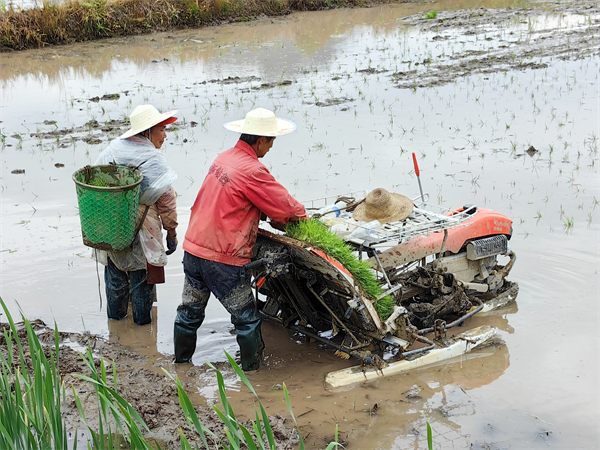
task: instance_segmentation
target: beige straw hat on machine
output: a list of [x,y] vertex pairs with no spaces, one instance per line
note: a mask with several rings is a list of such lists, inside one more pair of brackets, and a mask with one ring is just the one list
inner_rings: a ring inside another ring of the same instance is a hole
[[353,214],[353,218],[358,221],[370,222],[376,220],[383,224],[391,222],[401,221],[407,218],[413,210],[414,205],[409,198],[397,193],[391,193],[382,188],[377,188],[372,191],[366,196],[365,200],[356,206]]

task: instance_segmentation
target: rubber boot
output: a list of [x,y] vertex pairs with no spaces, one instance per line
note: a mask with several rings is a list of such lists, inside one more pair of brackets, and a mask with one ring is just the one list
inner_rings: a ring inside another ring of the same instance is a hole
[[176,319],[174,325],[174,337],[175,363],[183,363],[190,362],[195,351],[197,339],[197,331],[204,319],[204,309],[200,305],[188,304],[182,304],[178,306]]
[[128,305],[131,297],[129,279],[126,272],[122,271],[116,267],[112,261],[108,257],[108,263],[104,271],[104,276],[106,289],[107,305],[107,315],[109,319],[118,320],[122,320],[127,316],[128,310]]
[[261,321],[260,320],[250,323],[234,325],[237,333],[237,340],[240,350],[242,369],[244,371],[254,371],[261,367],[263,360],[264,343],[262,339],[261,328]]
[[156,286],[147,283],[147,274],[146,270],[138,270],[129,273],[131,290],[131,300],[133,320],[138,325],[144,325],[152,322],[151,313],[153,303],[156,297]]

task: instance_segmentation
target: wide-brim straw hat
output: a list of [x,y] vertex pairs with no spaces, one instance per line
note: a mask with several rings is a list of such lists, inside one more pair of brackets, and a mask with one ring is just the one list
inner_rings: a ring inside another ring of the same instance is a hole
[[160,113],[153,105],[138,105],[133,111],[130,117],[131,125],[131,129],[129,130],[121,136],[122,139],[130,137],[149,129],[157,125],[167,125],[176,121],[178,117],[174,117],[177,112],[177,110],[170,111],[165,113]]
[[296,130],[296,124],[289,120],[276,117],[273,112],[264,108],[257,108],[247,113],[244,119],[233,121],[223,125],[228,130],[244,134],[260,136],[273,137],[285,135],[291,133]]
[[365,200],[356,206],[353,214],[353,218],[358,221],[370,222],[376,220],[383,224],[391,222],[401,221],[407,218],[413,210],[413,202],[407,197],[400,194],[390,192],[382,188],[377,188],[372,191],[366,196]]

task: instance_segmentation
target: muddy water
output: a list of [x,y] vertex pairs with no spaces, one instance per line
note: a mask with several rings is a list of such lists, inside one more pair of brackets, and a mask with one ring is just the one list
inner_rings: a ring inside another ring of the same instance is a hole
[[[498,210],[515,220],[511,246],[519,258],[510,277],[521,285],[516,305],[475,317],[470,325],[487,323],[496,326],[504,343],[482,349],[453,362],[339,392],[326,391],[322,382],[327,372],[355,364],[335,358],[332,351],[271,325],[264,324],[268,366],[250,377],[271,414],[285,412],[281,383],[285,382],[310,447],[319,448],[332,437],[337,422],[349,449],[425,448],[425,414],[431,423],[437,448],[598,448],[598,244],[600,216],[598,181],[598,8],[590,3],[591,8],[531,4],[534,10],[481,10],[525,4],[512,1],[437,1],[438,25],[422,18],[430,3],[300,14],[251,23],[103,41],[0,56],[2,149],[0,182],[2,195],[1,294],[15,315],[20,311],[67,331],[88,330],[137,349],[157,365],[169,363],[172,351],[172,325],[182,286],[181,249],[171,256],[151,326],[138,327],[127,321],[109,323],[106,318],[101,267],[97,269],[81,239],[72,172],[96,159],[110,137],[118,136],[125,128],[104,131],[87,124],[94,119],[105,126],[128,115],[136,104],[151,103],[161,110],[179,109],[179,126],[171,131],[162,150],[176,172],[181,237],[185,234],[191,205],[213,158],[237,140],[221,126],[262,105],[299,124],[296,134],[279,138],[263,162],[301,200],[380,186],[413,197],[420,195],[410,156],[414,151],[419,159],[422,186],[432,199],[449,207],[472,203]],[[200,332],[195,361],[224,361],[223,348],[232,354],[238,349],[225,311],[213,298]],[[180,366],[179,375],[198,385],[201,403],[214,401],[216,396],[211,377]],[[231,376],[232,397],[244,415],[253,416],[251,398]],[[106,94],[120,94],[117,100],[101,99]]]

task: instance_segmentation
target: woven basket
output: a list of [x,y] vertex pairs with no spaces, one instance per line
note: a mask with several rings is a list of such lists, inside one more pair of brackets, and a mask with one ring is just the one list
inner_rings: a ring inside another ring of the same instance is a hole
[[127,248],[134,239],[137,224],[140,186],[143,176],[139,170],[127,166],[113,165],[103,165],[99,166],[87,166],[73,173],[73,179],[76,184],[76,189],[78,201],[83,242],[87,246],[103,250],[121,250]]

